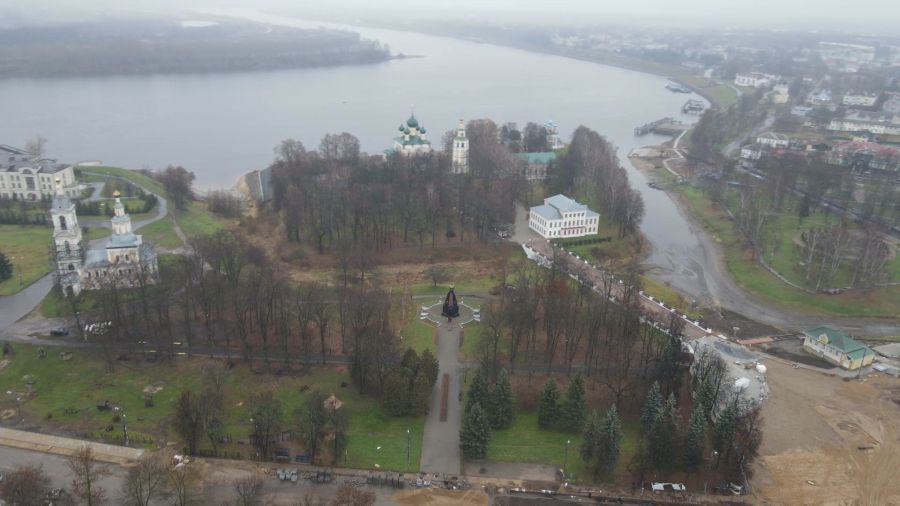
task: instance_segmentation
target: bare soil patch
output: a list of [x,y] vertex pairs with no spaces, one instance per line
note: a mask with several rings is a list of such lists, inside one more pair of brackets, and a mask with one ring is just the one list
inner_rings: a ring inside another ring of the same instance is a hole
[[416,506],[449,506],[453,505],[470,506],[486,506],[488,503],[488,497],[482,490],[454,491],[439,489],[429,489],[399,492],[392,497],[396,504]]
[[766,361],[771,397],[762,405],[765,424],[760,458],[755,465],[754,493],[761,502],[775,504],[900,504],[900,483],[895,477],[896,469],[900,468],[900,407],[894,400],[900,396],[900,382],[877,372],[859,379],[847,380],[770,360]]

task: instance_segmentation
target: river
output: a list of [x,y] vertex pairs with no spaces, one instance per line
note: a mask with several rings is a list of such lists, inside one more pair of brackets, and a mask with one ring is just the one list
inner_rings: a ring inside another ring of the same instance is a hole
[[[230,187],[241,173],[266,166],[273,159],[273,149],[283,138],[296,138],[313,149],[325,133],[348,131],[359,138],[364,150],[375,154],[389,147],[397,125],[408,117],[412,108],[435,142],[460,119],[491,118],[499,123],[555,120],[565,138],[582,123],[614,141],[631,177],[632,186],[643,194],[647,213],[641,228],[653,247],[647,262],[654,277],[669,282],[698,299],[708,295],[701,268],[704,251],[686,219],[666,193],[649,188],[645,176],[632,167],[625,156],[632,148],[665,140],[657,136],[634,137],[633,127],[666,116],[694,120],[679,113],[688,95],[668,92],[662,77],[567,58],[416,33],[360,27],[346,27],[388,44],[393,52],[424,56],[370,65],[224,74],[121,76],[91,78],[17,79],[0,81],[4,120],[0,122],[0,143],[19,145],[37,133],[47,138],[50,155],[68,162],[98,159],[115,166],[156,169],[175,163],[195,172],[199,188]],[[228,12],[264,22],[306,27],[335,25],[251,12]]]

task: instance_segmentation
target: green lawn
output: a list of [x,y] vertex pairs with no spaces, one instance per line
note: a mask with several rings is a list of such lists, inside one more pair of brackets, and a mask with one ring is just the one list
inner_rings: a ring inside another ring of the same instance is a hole
[[203,235],[207,235],[215,232],[227,226],[228,220],[216,215],[208,210],[205,203],[195,201],[190,203],[187,209],[183,211],[175,209],[173,205],[170,205],[170,211],[174,213],[176,221],[184,233],[188,238]]
[[167,217],[140,228],[138,233],[142,234],[145,240],[157,247],[170,248],[176,248],[182,246],[182,242],[174,231],[171,217]]
[[[121,177],[134,183],[153,193],[160,195],[165,195],[164,189],[160,183],[154,179],[144,174],[139,172],[117,167],[105,166],[87,166],[83,167],[78,167],[80,171],[107,175]],[[100,178],[96,178],[89,174],[85,174],[86,180],[103,180]]]
[[[115,373],[108,373],[101,355],[96,351],[73,350],[73,359],[61,361],[59,348],[50,349],[47,358],[38,358],[36,346],[14,345],[15,353],[10,362],[0,373],[0,392],[14,392],[0,395],[0,405],[5,409],[16,407],[18,396],[23,416],[30,425],[40,424],[44,429],[115,441],[121,438],[121,424],[113,424],[111,412],[100,412],[95,407],[97,400],[107,400],[123,409],[127,416],[129,436],[133,439],[149,446],[177,440],[171,429],[171,419],[176,401],[183,389],[196,387],[199,380],[198,369],[206,361],[202,359],[180,359],[173,364],[161,363],[151,364],[139,361],[117,362]],[[226,431],[235,441],[224,449],[230,455],[250,456],[250,447],[236,443],[249,435],[248,402],[256,392],[271,389],[284,407],[286,427],[290,427],[293,412],[314,387],[333,394],[342,400],[350,418],[347,453],[339,464],[360,468],[373,468],[376,463],[383,469],[403,470],[406,465],[407,428],[411,434],[411,468],[418,469],[424,417],[393,418],[384,414],[377,400],[360,394],[351,386],[341,387],[350,383],[349,374],[341,368],[315,367],[310,375],[294,377],[259,374],[240,364],[231,371],[226,382]],[[155,407],[144,406],[145,387],[162,388],[154,395]],[[65,414],[67,408],[79,409],[77,414]],[[297,452],[303,450],[301,445],[293,444],[292,449]],[[113,432],[104,431],[109,424],[115,425]]]
[[678,79],[690,85],[703,90],[703,93],[711,100],[718,104],[720,108],[725,109],[738,102],[739,97],[733,88],[719,81],[699,76],[691,75],[678,75]]
[[0,283],[0,295],[10,295],[16,293],[42,277],[50,271],[50,245],[52,237],[52,228],[43,226],[0,225],[0,251],[6,255],[12,264],[13,268],[13,276],[9,279]]
[[[554,430],[542,430],[537,427],[537,413],[530,412],[526,413],[517,413],[511,428],[492,431],[487,457],[491,460],[547,464],[562,469],[566,458],[567,441],[570,441],[568,453],[568,473],[576,475],[575,482],[585,482],[588,475],[578,453],[578,449],[582,440],[581,434],[576,434]],[[625,436],[621,448],[620,461],[617,473],[624,473],[637,450],[637,443],[639,436],[639,424],[635,422],[625,421],[622,426]]]
[[408,347],[413,349],[420,354],[427,349],[435,352],[435,337],[436,328],[433,324],[424,322],[418,319],[418,313],[421,305],[416,305],[413,309],[415,310],[415,314],[402,328],[399,334],[403,339],[401,346],[405,348]]
[[694,319],[702,317],[702,313],[698,308],[692,307],[691,303],[679,292],[666,284],[661,283],[646,276],[641,276],[643,286],[643,290],[646,294],[664,302],[667,306],[676,308],[681,312]]
[[900,307],[896,302],[900,297],[900,286],[850,292],[838,295],[830,295],[822,294],[812,295],[787,285],[758,264],[754,259],[752,253],[744,244],[734,225],[722,210],[714,207],[702,190],[690,186],[682,185],[677,189],[693,214],[698,217],[715,239],[723,248],[728,269],[739,285],[756,295],[787,308],[803,312],[828,315],[881,317],[894,318],[900,316]]

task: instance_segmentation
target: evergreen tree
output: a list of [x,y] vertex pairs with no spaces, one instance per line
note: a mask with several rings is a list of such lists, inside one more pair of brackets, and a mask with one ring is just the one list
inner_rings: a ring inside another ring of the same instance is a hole
[[428,381],[427,375],[424,371],[420,371],[413,380],[410,395],[410,415],[420,415],[425,414],[430,401],[433,384]]
[[662,399],[658,382],[654,382],[648,393],[643,407],[641,411],[640,421],[644,435],[648,435],[659,418],[663,408],[662,403]]
[[702,405],[697,404],[692,413],[685,440],[684,455],[684,465],[689,470],[696,470],[702,462],[706,444],[706,433],[707,427],[705,414]]
[[465,458],[471,459],[484,458],[487,450],[490,439],[490,427],[486,413],[479,403],[475,402],[469,409],[464,416],[462,427],[460,431],[460,447]]
[[514,418],[514,397],[508,373],[506,369],[502,369],[492,392],[492,408],[490,411],[492,428],[498,429],[507,428],[512,422]]
[[583,461],[587,463],[591,463],[599,452],[599,439],[601,431],[601,420],[598,412],[594,409],[584,428],[582,435],[582,442],[579,448],[580,455]]
[[597,454],[594,469],[595,476],[601,473],[609,473],[613,471],[618,464],[623,434],[621,422],[614,404],[607,413],[600,425],[600,431],[597,448]]
[[0,252],[0,282],[6,281],[12,277],[13,273],[13,267],[7,256],[2,252]]
[[490,400],[488,386],[481,368],[477,369],[473,378],[467,394],[467,401],[465,407],[465,413],[468,413],[472,409],[475,404],[480,404],[482,408],[489,405],[488,404]]
[[713,386],[709,379],[700,383],[697,387],[695,394],[695,401],[701,408],[704,414],[708,416],[712,409],[712,405],[714,401],[713,396]]
[[648,446],[650,462],[655,469],[666,471],[672,467],[678,454],[679,438],[679,429],[677,405],[674,396],[670,394],[656,422],[651,428],[648,439]]
[[421,368],[425,373],[430,385],[434,386],[439,374],[439,364],[437,359],[430,350],[426,349],[422,354],[421,359]]
[[582,430],[586,413],[585,390],[583,377],[579,374],[576,374],[569,386],[562,408],[561,425],[567,430],[574,431],[578,431]]
[[547,381],[542,391],[538,409],[538,426],[541,428],[548,428],[554,426],[558,419],[559,391],[556,382],[552,378]]
[[716,465],[718,466],[719,461],[729,450],[734,439],[735,431],[735,422],[737,411],[735,403],[729,403],[721,412],[715,425],[713,437],[714,441],[714,448],[718,453]]
[[409,413],[410,402],[409,379],[404,373],[408,371],[406,368],[400,368],[388,374],[384,382],[382,397],[382,404],[386,412],[392,416],[403,416]]

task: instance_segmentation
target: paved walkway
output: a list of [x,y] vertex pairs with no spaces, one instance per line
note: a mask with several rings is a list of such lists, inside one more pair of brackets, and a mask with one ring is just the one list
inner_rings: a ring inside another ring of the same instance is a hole
[[[437,330],[437,357],[439,361],[439,376],[432,393],[430,409],[426,419],[422,447],[420,471],[430,473],[441,473],[449,475],[460,475],[461,455],[459,447],[459,433],[462,417],[462,404],[459,400],[461,366],[458,360],[460,329],[456,322],[449,325],[445,322]],[[446,420],[441,420],[441,404],[444,374],[449,376]]]
[[84,445],[89,445],[92,449],[97,460],[104,462],[119,464],[127,464],[140,459],[145,450],[62,437],[5,428],[0,428],[0,445],[5,446],[66,456],[72,455]]

